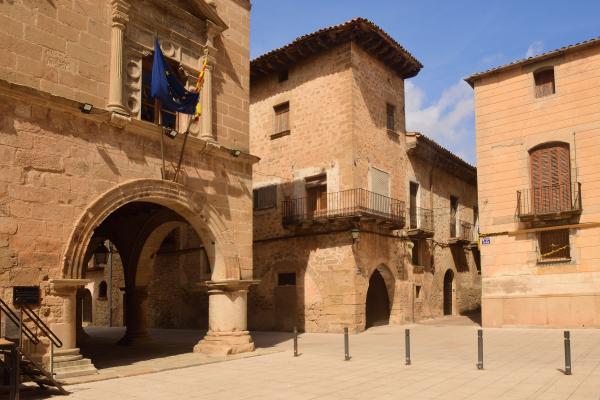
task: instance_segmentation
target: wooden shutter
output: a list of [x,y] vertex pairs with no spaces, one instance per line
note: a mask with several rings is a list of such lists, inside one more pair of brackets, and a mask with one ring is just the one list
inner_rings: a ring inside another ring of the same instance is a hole
[[410,221],[410,228],[413,229],[417,228],[418,217],[417,216],[417,197],[419,185],[413,182],[410,182],[410,197],[409,201]]
[[393,131],[395,131],[395,107],[391,104],[387,103],[386,106],[387,125],[387,129]]
[[555,93],[555,89],[554,70],[552,69],[534,72],[535,90],[535,94],[536,98],[547,96]]
[[375,193],[379,194],[383,196],[389,197],[389,174],[383,171],[376,168],[371,168],[371,191]]
[[287,102],[274,107],[275,117],[275,133],[279,133],[284,132],[289,130],[289,102]]
[[276,205],[277,188],[276,185],[272,185],[253,190],[253,209],[257,210],[275,207]]
[[572,208],[571,195],[570,162],[570,158],[569,145],[565,143],[556,143],[537,148],[530,152],[531,183],[532,193],[533,211],[537,214],[557,212],[570,210]]
[[569,229],[560,229],[562,230],[546,231],[539,232],[539,238],[540,256],[541,260],[564,259],[570,258],[569,235]]

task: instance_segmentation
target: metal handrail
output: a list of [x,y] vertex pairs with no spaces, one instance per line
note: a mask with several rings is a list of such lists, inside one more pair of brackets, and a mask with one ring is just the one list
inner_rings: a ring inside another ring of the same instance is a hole
[[55,346],[59,348],[63,346],[62,342],[55,333],[51,330],[31,308],[26,305],[21,305],[21,307],[25,313],[40,330],[53,344]]
[[419,207],[418,207],[408,209],[409,217],[409,229],[419,229],[433,231],[433,210]]
[[[466,240],[471,241],[473,240],[473,225],[469,222],[461,220],[455,221],[457,220],[451,218],[450,225],[450,238]],[[456,222],[458,222],[458,231],[457,226]]]
[[[12,322],[17,326],[21,325],[20,319],[12,309],[0,298],[0,311],[5,313]],[[28,327],[23,325],[23,332],[32,343],[36,345],[39,344],[39,339]]]
[[529,189],[517,190],[517,210],[518,216],[550,214],[564,212],[581,211],[582,207],[581,200],[581,183],[577,182],[572,184],[560,184],[545,186],[535,186]]
[[347,217],[360,216],[380,218],[394,221],[403,225],[404,221],[405,202],[360,188],[356,188],[337,192],[324,193],[318,196],[308,196],[282,201],[282,216],[284,224],[296,223],[307,220],[316,220],[340,217]]

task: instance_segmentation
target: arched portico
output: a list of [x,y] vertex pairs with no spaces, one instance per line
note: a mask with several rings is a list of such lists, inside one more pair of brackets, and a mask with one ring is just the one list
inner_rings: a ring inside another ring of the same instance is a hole
[[[119,248],[125,273],[125,297],[127,333],[125,343],[144,335],[147,286],[152,274],[156,250],[171,231],[184,224],[191,226],[204,245],[211,267],[211,280],[204,282],[209,294],[209,330],[205,338],[193,350],[211,353],[228,354],[253,350],[253,344],[246,327],[247,288],[253,281],[241,280],[238,246],[233,238],[233,230],[215,207],[208,202],[205,195],[190,190],[183,185],[162,180],[146,179],[137,179],[120,184],[95,200],[83,213],[71,233],[63,258],[63,279],[53,281],[60,290],[55,294],[65,298],[65,305],[73,301],[76,289],[85,283],[85,269],[92,252],[90,246],[98,241],[98,237],[107,237]],[[75,320],[66,317],[64,322],[54,324],[62,336],[74,338]],[[74,340],[68,340],[66,348],[75,348]]]

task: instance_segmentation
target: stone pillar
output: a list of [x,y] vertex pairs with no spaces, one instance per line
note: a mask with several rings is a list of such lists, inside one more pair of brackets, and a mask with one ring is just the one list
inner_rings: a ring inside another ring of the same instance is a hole
[[210,141],[216,141],[216,136],[214,131],[213,133],[213,105],[212,82],[212,78],[214,67],[216,63],[215,55],[217,50],[214,46],[214,38],[221,33],[222,28],[208,20],[206,22],[206,39],[205,52],[204,54],[207,59],[207,65],[204,76],[204,81],[201,96],[202,111],[201,124],[201,138]]
[[77,307],[76,300],[77,289],[85,285],[91,281],[83,279],[57,279],[50,281],[51,295],[59,297],[63,300],[62,315],[60,322],[51,323],[50,328],[59,338],[63,344],[62,348],[56,350],[57,355],[61,352],[69,352],[73,353],[73,349],[79,351],[76,340],[77,336],[76,332],[77,328],[76,311]]
[[211,281],[207,282],[209,298],[209,329],[205,337],[194,347],[194,351],[216,356],[221,356],[253,351],[254,343],[247,329],[247,297],[248,287],[256,281],[224,280],[226,281]]
[[124,297],[126,333],[120,340],[118,344],[131,345],[150,341],[147,330],[147,299],[148,295],[147,291],[147,287],[126,287]]
[[107,109],[116,113],[128,115],[129,113],[123,102],[123,44],[126,25],[129,20],[128,13],[130,6],[129,2],[125,0],[111,0],[111,46],[110,69],[109,94]]

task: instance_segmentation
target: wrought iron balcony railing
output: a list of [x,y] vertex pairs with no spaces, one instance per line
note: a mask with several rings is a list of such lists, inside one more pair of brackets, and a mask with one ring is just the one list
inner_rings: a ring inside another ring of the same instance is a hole
[[581,183],[576,183],[572,184],[566,184],[536,187],[517,191],[517,210],[518,216],[522,221],[532,220],[538,218],[542,219],[563,218],[570,215],[581,213],[582,208],[581,197]]
[[433,210],[417,207],[408,209],[409,215],[409,224],[408,228],[412,230],[417,229],[430,232],[433,232]]
[[470,242],[474,240],[473,229],[473,225],[468,222],[451,218],[450,221],[450,240],[455,242],[462,241],[466,242]]
[[404,226],[405,218],[404,212],[405,202],[362,189],[358,188],[338,192],[324,193],[319,196],[310,196],[282,201],[282,219],[284,225],[295,224],[310,221],[328,220],[346,217],[372,218],[389,222],[395,228],[400,228]]

